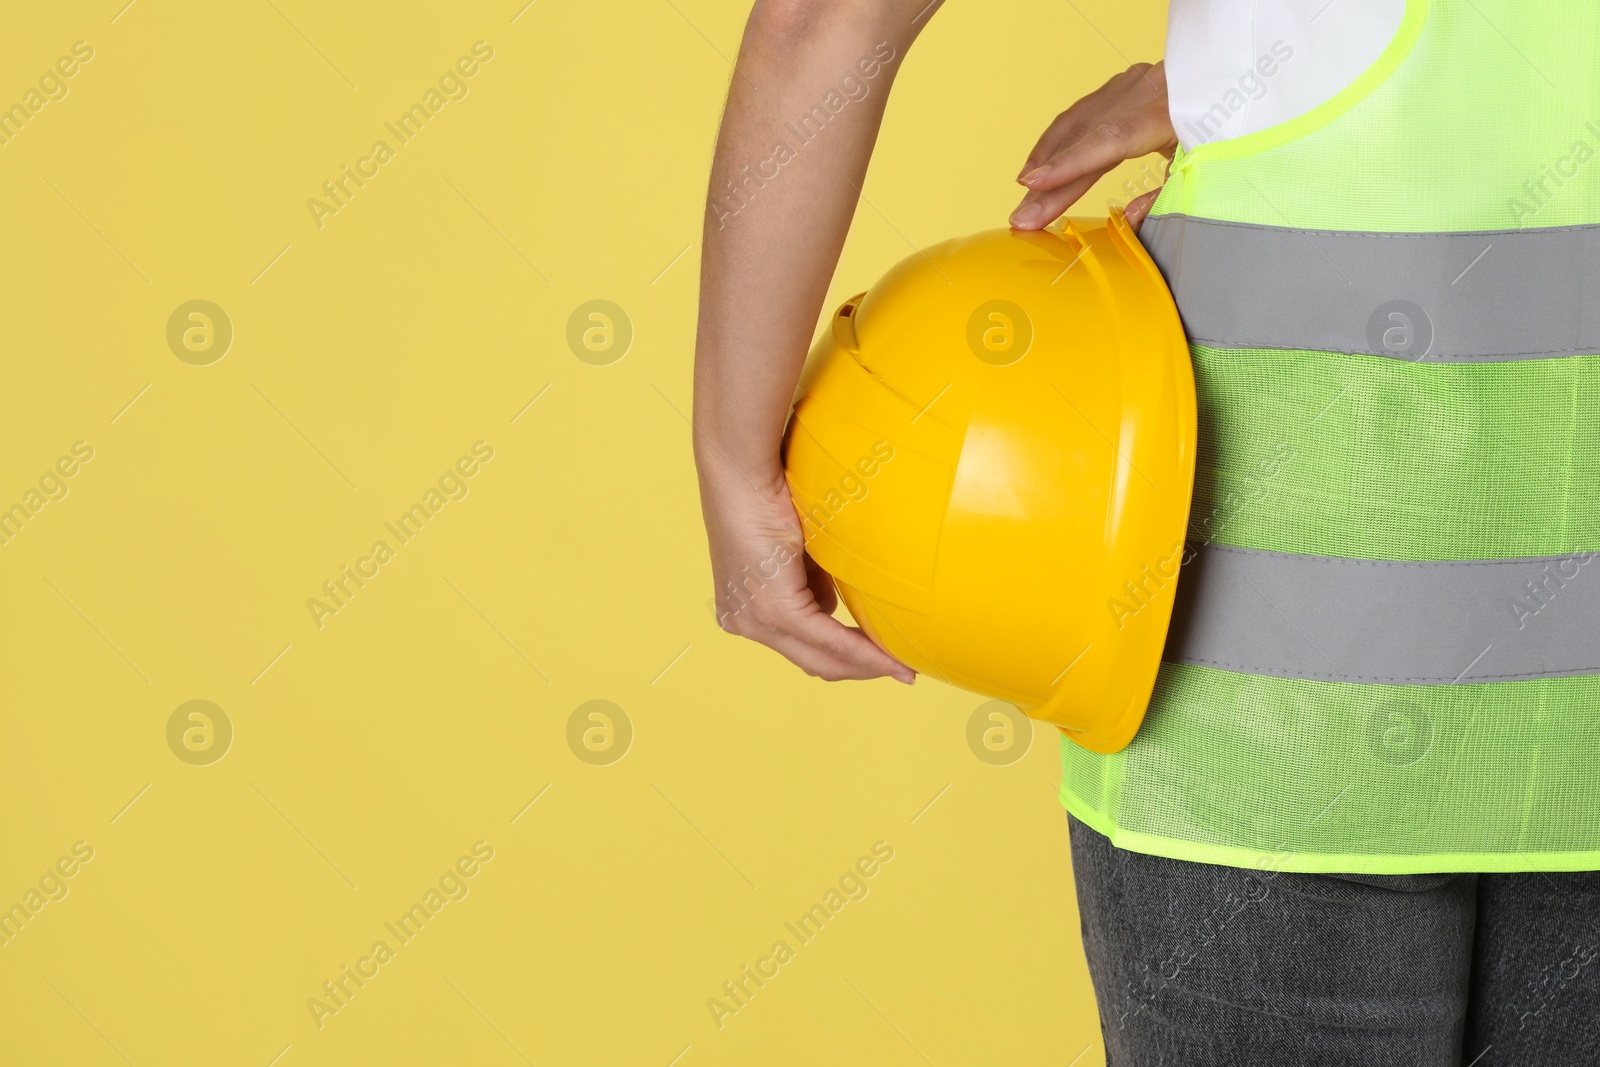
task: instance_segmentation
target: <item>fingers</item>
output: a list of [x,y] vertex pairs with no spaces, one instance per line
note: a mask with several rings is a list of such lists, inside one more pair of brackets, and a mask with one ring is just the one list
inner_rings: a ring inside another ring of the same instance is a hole
[[846,626],[830,616],[819,613],[787,619],[791,630],[777,635],[771,647],[812,674],[825,680],[866,679],[888,676],[908,685],[914,683],[915,672],[877,646],[858,629]]
[[782,609],[759,611],[753,607],[725,617],[722,628],[771,648],[812,675],[830,681],[851,679],[862,680],[888,676],[907,684],[914,683],[915,672],[877,646],[858,629],[846,626],[814,605],[806,610]]
[[914,683],[915,671],[874,644],[864,633],[831,617],[837,606],[837,591],[829,574],[804,551],[804,527],[785,486],[777,495],[749,494],[736,490],[708,509],[706,515],[720,628],[770,647],[811,674],[827,680],[866,679],[890,676],[907,684]]
[[[1151,64],[1141,63],[1112,76],[1099,88],[1077,101],[1054,119],[1034,147],[1017,176],[1019,182],[1027,174],[1045,163],[1060,150],[1073,144],[1085,134],[1098,116],[1112,113],[1136,81],[1150,77]],[[1157,74],[1164,86],[1164,77],[1158,69]]]
[[1012,224],[1020,229],[1039,228],[1056,217],[1080,198],[1094,183],[1123,161],[1161,150],[1170,138],[1170,127],[1161,116],[1147,113],[1101,122],[1076,142],[1024,177],[1023,182],[1030,189],[1012,215]]
[[1060,150],[1079,139],[1088,128],[1090,113],[1103,106],[1107,96],[1116,92],[1126,77],[1127,72],[1116,74],[1098,89],[1077,101],[1052,121],[1029,154],[1017,176],[1019,183],[1026,174],[1043,164]]
[[1055,188],[1093,171],[1103,172],[1126,160],[1166,149],[1174,138],[1170,122],[1162,108],[1148,106],[1106,117],[1086,131],[1083,135],[1022,178],[1021,183],[1033,191]]
[[1060,216],[1083,196],[1112,167],[1107,167],[1083,176],[1058,188],[1040,192],[1029,192],[1009,219],[1011,227],[1020,230],[1034,230],[1041,229]]
[[[768,646],[814,676],[827,680],[866,679],[889,676],[910,685],[915,680],[915,671],[880,648],[858,629],[841,624],[815,599],[806,585],[797,590],[751,600],[719,618],[722,629]],[[807,560],[817,575],[831,586],[831,578],[812,562]]]
[[[1039,229],[1058,217],[1104,175],[1125,160],[1157,152],[1169,153],[1176,140],[1168,114],[1163,67],[1140,64],[1129,69],[1058,117],[1029,156],[1031,167],[1018,181],[1029,189],[1010,219],[1017,229]],[[1047,150],[1050,154],[1040,163],[1037,159]]]

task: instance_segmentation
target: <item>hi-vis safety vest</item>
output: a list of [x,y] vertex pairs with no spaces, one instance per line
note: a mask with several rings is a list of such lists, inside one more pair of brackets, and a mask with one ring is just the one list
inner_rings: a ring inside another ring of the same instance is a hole
[[1375,64],[1325,104],[1279,126],[1182,152],[1140,235],[1172,287],[1189,336],[1197,380],[1200,436],[1196,490],[1172,630],[1148,718],[1129,748],[1105,757],[1063,741],[1062,800],[1073,814],[1130,850],[1207,862],[1278,870],[1365,873],[1600,869],[1600,4],[1560,0],[1409,0],[1400,30]]

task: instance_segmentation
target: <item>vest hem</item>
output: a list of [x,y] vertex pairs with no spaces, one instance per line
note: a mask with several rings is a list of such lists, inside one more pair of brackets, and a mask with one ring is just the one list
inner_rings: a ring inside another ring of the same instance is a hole
[[1112,819],[1074,795],[1063,782],[1058,791],[1058,800],[1070,814],[1110,840],[1113,846],[1131,852],[1193,862],[1273,873],[1346,874],[1377,874],[1583,872],[1600,871],[1600,850],[1509,853],[1436,852],[1416,854],[1345,854],[1305,852],[1277,852],[1167,837],[1119,827]]

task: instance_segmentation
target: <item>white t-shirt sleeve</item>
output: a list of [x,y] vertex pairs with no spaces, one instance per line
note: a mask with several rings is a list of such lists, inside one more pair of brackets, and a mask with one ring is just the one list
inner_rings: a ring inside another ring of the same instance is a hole
[[1274,126],[1307,112],[1338,93],[1376,60],[1399,29],[1407,0],[1170,0],[1166,63],[1170,115],[1181,146],[1187,151],[1203,143],[1237,137]]

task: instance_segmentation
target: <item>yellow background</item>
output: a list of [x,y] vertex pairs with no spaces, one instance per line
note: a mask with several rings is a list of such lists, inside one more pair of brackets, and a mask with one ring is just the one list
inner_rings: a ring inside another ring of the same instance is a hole
[[[95,55],[0,153],[5,249],[0,277],[0,507],[16,503],[80,439],[95,454],[0,552],[4,635],[0,906],[10,906],[81,839],[95,854],[0,952],[0,1062],[10,1064],[907,1064],[1100,1064],[1103,1054],[1078,936],[1053,734],[1041,729],[1020,761],[993,767],[968,748],[967,725],[980,699],[934,682],[826,685],[716,628],[689,446],[693,325],[708,156],[747,8],[741,0],[331,5],[299,0],[107,0],[15,7],[0,38],[0,104],[17,100],[80,39]],[[906,59],[827,311],[918,246],[1005,222],[1022,157],[1053,115],[1133,60],[1160,57],[1161,5],[1113,0],[968,2],[944,8]],[[320,230],[305,204],[480,39],[495,57]],[[495,457],[320,630],[305,606],[480,439]],[[495,857],[321,1029],[306,1005],[480,839]],[[895,857],[720,1030],[706,1007],[880,839]],[[579,361],[565,343],[568,315],[593,298],[625,308],[635,334],[625,357],[605,367]],[[207,367],[179,361],[165,341],[173,309],[198,298],[222,307],[235,330],[230,350]],[[566,740],[574,708],[598,698],[622,707],[634,734],[625,758],[604,767],[583,763]],[[221,761],[190,766],[167,745],[168,717],[187,700],[214,701],[235,731]],[[1137,164],[1103,181],[1080,210],[1100,213]]]

